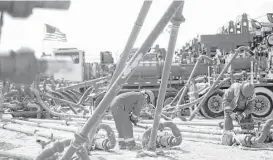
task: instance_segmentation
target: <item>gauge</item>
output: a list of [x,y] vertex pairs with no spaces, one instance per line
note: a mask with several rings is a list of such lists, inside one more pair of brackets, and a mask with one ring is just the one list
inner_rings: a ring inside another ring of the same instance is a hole
[[273,34],[269,34],[271,35],[268,35],[267,40],[268,44],[271,46],[273,46]]

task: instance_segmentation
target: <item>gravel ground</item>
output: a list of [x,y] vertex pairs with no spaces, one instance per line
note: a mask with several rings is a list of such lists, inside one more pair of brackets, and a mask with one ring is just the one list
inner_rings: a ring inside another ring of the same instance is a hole
[[[222,146],[218,144],[203,142],[198,142],[194,141],[184,140],[179,148],[171,150],[162,150],[165,156],[151,157],[147,157],[137,158],[137,151],[120,151],[119,149],[115,149],[111,152],[97,151],[92,152],[93,158],[96,159],[103,160],[107,159],[112,160],[125,160],[141,159],[148,160],[152,159],[169,160],[187,159],[188,160],[242,160],[272,160],[273,155],[273,151],[266,151],[262,150],[256,151],[250,151],[241,149],[237,147],[230,147]],[[0,151],[9,151],[14,153],[18,153],[28,155],[37,155],[41,151],[41,147],[36,141],[36,137],[20,133],[7,130],[0,129]],[[267,148],[268,147],[273,148],[273,144],[268,144]],[[2,160],[9,160],[6,158],[0,158]]]

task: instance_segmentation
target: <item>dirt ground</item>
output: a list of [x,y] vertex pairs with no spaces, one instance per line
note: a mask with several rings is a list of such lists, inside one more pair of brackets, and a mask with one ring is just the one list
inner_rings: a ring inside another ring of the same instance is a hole
[[[248,151],[241,149],[237,147],[228,147],[206,142],[199,142],[187,140],[183,140],[181,146],[175,149],[166,149],[163,151],[165,155],[156,157],[147,157],[137,158],[137,151],[120,151],[119,149],[115,149],[111,152],[97,151],[92,152],[93,159],[104,160],[131,160],[138,159],[151,160],[155,159],[159,160],[176,160],[180,159],[193,160],[246,160],[273,160],[273,151]],[[41,150],[41,146],[36,141],[36,137],[32,136],[29,136],[25,134],[2,129],[0,129],[0,151],[9,151],[14,153],[18,153],[26,155],[37,155]],[[0,158],[2,160],[13,160],[6,158]],[[268,144],[271,149],[273,148],[273,144]],[[156,150],[160,152],[160,149]]]

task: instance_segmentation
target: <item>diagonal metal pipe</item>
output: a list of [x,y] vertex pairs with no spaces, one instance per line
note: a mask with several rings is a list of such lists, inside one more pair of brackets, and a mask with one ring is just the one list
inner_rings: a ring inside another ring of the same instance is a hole
[[[152,5],[152,1],[146,0],[145,0],[142,5],[142,7],[140,11],[134,26],[126,44],[124,49],[118,62],[117,61],[117,66],[109,84],[108,89],[110,89],[110,88],[117,79],[118,77],[122,72],[125,66],[131,50],[138,36],[143,24],[145,20],[151,5]],[[96,122],[96,123],[92,130],[90,131],[89,136],[88,135],[90,141],[93,141],[93,138],[100,123],[100,120]],[[100,118],[102,119],[104,116],[104,115]]]
[[155,115],[152,129],[149,142],[148,145],[148,150],[155,151],[156,149],[156,142],[157,134],[159,126],[160,119],[161,117],[164,100],[168,83],[169,76],[171,68],[173,57],[175,51],[175,47],[179,30],[181,22],[185,21],[185,20],[182,15],[183,8],[184,4],[184,0],[181,0],[176,2],[180,2],[178,11],[174,14],[173,18],[171,19],[172,25],[168,47],[168,51],[166,56],[163,70],[162,75],[162,80],[159,91],[159,95],[157,101]]
[[75,134],[75,138],[64,154],[61,158],[61,160],[67,160],[71,158],[73,156],[77,149],[79,149],[86,140],[88,140],[88,133],[89,133],[91,129],[93,129],[95,125],[107,108],[111,102],[121,89],[123,85],[128,79],[136,68],[139,62],[148,51],[151,47],[152,45],[167,25],[170,20],[179,8],[182,3],[182,1],[173,1],[167,10],[149,35],[141,46],[136,53],[131,59],[123,71],[118,77],[117,79],[109,89],[104,97],[92,115],[85,124],[82,129],[78,134]]
[[109,87],[111,87],[120,74],[124,68],[125,66],[131,51],[140,32],[145,20],[149,10],[152,3],[152,1],[150,0],[145,0],[143,3],[143,4],[133,28],[122,53],[119,60],[118,60],[116,68],[110,82]]
[[240,51],[243,50],[249,51],[249,48],[245,47],[246,46],[242,46],[238,48],[231,59],[230,60],[229,62],[224,68],[221,72],[219,76],[218,76],[216,80],[210,88],[208,92],[204,95],[204,97],[192,113],[190,117],[186,120],[189,121],[191,121],[195,116],[196,114],[200,109],[203,105],[205,101],[210,96],[211,92],[213,92],[214,89],[217,85],[223,76],[224,74],[227,70],[233,61],[237,56]]

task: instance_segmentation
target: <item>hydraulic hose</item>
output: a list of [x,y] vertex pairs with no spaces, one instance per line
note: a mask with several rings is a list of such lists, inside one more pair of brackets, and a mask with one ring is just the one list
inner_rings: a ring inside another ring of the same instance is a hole
[[264,142],[269,134],[270,132],[271,127],[273,123],[273,119],[271,119],[266,122],[264,127],[263,127],[261,135],[257,137],[250,135],[244,135],[240,134],[235,136],[236,141],[242,146],[247,147],[251,147],[252,145],[257,144],[264,143]]
[[53,80],[49,79],[46,79],[43,84],[43,89],[44,91],[48,91],[47,86],[49,84],[51,84],[51,89],[54,91],[56,89],[56,85]]
[[35,108],[37,112],[37,118],[40,119],[42,115],[42,111],[40,106],[34,103],[28,103],[27,106],[27,108]]
[[91,92],[93,91],[93,87],[89,87],[84,93],[81,97],[80,100],[76,103],[79,104],[83,104],[86,99]]
[[[158,147],[171,147],[180,145],[182,142],[182,137],[181,133],[179,129],[174,123],[169,121],[165,121],[165,122],[159,124],[159,130],[162,131],[166,128],[164,127],[170,128],[172,132],[172,135],[162,135],[164,136],[157,135],[157,140],[156,142]],[[145,130],[142,136],[142,147],[145,148],[146,148],[148,144],[150,139],[150,135],[152,130],[152,127],[150,127],[146,130]]]
[[66,91],[64,92],[66,92],[73,96],[76,101],[80,101],[79,100],[81,96],[82,95],[79,96],[74,92],[70,90]]
[[[70,105],[74,107],[76,107],[82,109],[86,112],[89,112],[84,106],[75,104],[76,103],[71,102],[67,100],[58,98],[50,95],[49,94],[41,93],[40,93],[42,96],[53,99],[57,100],[57,101],[65,103]],[[59,92],[54,92],[57,93]]]
[[115,134],[111,127],[107,124],[100,123],[98,127],[97,133],[99,130],[103,130],[107,132],[107,137],[109,138],[105,139],[100,138],[98,139],[94,139],[95,147],[97,149],[106,150],[113,149],[116,145],[116,141]]
[[76,98],[75,100],[73,96],[66,92],[60,92],[60,94],[62,94],[65,98],[66,99],[74,103],[78,103],[77,102]]
[[41,98],[40,93],[39,95],[38,91],[33,92],[35,93],[37,100],[41,107],[44,109],[49,113],[54,116],[61,117],[68,117],[83,118],[87,118],[86,116],[78,115],[74,115],[62,113],[58,113],[50,110],[48,106],[44,102]]

